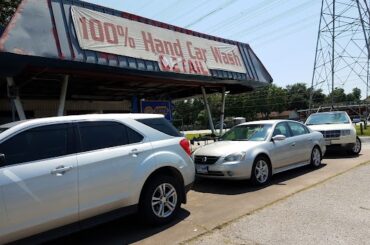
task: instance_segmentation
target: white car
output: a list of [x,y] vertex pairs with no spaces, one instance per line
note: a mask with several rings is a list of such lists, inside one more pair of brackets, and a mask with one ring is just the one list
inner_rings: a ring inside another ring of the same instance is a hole
[[236,126],[229,130],[220,138],[218,142],[210,144],[200,148],[193,153],[194,161],[196,165],[196,175],[200,177],[230,179],[251,179],[252,183],[256,185],[263,185],[267,183],[272,175],[284,171],[310,164],[314,167],[318,168],[321,164],[322,157],[326,150],[325,143],[322,134],[310,130],[304,125],[295,121],[285,120],[269,120],[244,123]]
[[321,132],[325,138],[325,142],[328,148],[337,149],[343,149],[347,150],[349,154],[358,155],[361,150],[361,141],[359,137],[357,137],[355,127],[347,113],[343,111],[334,111],[332,112],[324,112],[311,114],[306,121],[306,125],[312,130]]
[[73,231],[123,216],[136,211],[151,224],[163,224],[173,219],[178,212],[181,204],[186,202],[186,194],[194,181],[195,169],[190,154],[190,144],[163,116],[144,114],[112,114],[110,115],[97,115],[69,116],[22,121],[0,126],[0,244],[6,243],[54,229],[45,235],[55,234],[60,231]]

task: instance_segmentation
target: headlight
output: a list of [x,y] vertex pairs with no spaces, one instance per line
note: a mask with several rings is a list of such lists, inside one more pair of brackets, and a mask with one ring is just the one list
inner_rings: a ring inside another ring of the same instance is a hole
[[229,155],[224,158],[224,162],[229,162],[240,161],[244,159],[245,153],[246,152],[242,152],[238,153],[234,153]]
[[351,135],[351,130],[341,130],[341,136],[347,136]]

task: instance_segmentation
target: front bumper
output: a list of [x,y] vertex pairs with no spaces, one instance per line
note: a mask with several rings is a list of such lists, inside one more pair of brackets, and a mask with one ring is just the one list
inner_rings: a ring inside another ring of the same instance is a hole
[[[251,175],[251,171],[253,163],[253,161],[246,160],[246,161],[239,162],[219,163],[207,165],[203,164],[196,164],[196,176],[199,177],[211,178],[228,179],[250,179]],[[199,168],[202,168],[204,170],[202,172],[198,171]]]
[[352,144],[352,147],[355,144],[356,140],[356,136],[350,135],[348,136],[342,136],[335,138],[325,138],[325,142],[326,146],[337,145],[343,145],[343,146]]

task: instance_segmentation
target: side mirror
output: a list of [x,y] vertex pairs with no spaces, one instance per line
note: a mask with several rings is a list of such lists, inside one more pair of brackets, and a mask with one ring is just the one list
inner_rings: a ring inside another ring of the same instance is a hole
[[3,165],[5,165],[5,155],[4,154],[0,154],[0,166]]
[[277,135],[271,138],[273,139],[271,140],[276,141],[282,141],[286,139],[286,136],[282,135]]

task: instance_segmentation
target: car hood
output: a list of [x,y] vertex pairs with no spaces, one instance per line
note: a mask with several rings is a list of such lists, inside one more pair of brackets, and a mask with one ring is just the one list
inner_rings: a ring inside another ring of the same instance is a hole
[[230,154],[235,153],[246,151],[247,151],[255,147],[264,143],[264,141],[219,141],[202,147],[198,149],[194,152],[194,155],[209,156],[215,156],[219,157],[222,156],[226,156]]
[[308,125],[308,126],[311,130],[318,131],[338,130],[340,130],[352,129],[353,128],[352,124],[325,124],[321,125]]

